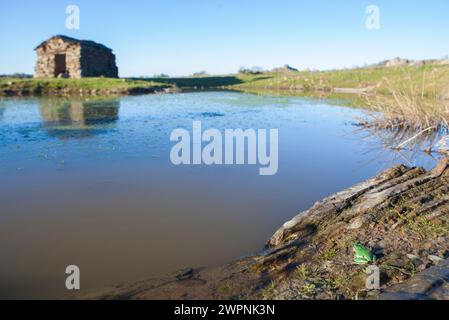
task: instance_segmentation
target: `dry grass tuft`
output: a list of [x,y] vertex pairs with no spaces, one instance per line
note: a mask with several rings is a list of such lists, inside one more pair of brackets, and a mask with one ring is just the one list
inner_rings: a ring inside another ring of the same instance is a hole
[[403,129],[415,131],[429,130],[438,131],[447,130],[449,127],[449,101],[446,96],[445,90],[449,90],[447,86],[442,87],[432,80],[432,74],[428,75],[423,71],[421,84],[410,77],[405,77],[400,81],[392,82],[386,78],[383,78],[391,94],[383,96],[366,96],[368,107],[375,112],[371,114],[371,119],[362,124],[367,127],[373,127],[383,129]]

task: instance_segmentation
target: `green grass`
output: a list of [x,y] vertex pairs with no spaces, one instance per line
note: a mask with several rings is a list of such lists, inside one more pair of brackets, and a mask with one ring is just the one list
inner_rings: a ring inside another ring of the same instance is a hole
[[66,79],[28,79],[0,78],[0,91],[15,88],[31,90],[38,88],[58,89],[63,88],[90,89],[88,90],[105,89],[136,88],[158,86],[167,86],[171,87],[204,89],[223,88],[241,90],[267,91],[288,90],[305,93],[318,92],[333,92],[335,88],[369,89],[371,93],[387,95],[392,95],[392,87],[400,86],[410,88],[419,87],[421,95],[432,97],[437,93],[444,93],[449,94],[449,65],[425,65],[420,67],[410,66],[387,68],[362,68],[328,71],[268,72],[256,75],[246,74],[240,74],[217,76],[199,76],[175,78],[138,78],[122,79],[100,78]]
[[437,222],[428,220],[426,217],[419,216],[417,217],[411,218],[405,215],[401,215],[400,218],[405,224],[401,227],[409,230],[419,236],[423,239],[433,239],[438,237],[447,236],[449,233],[449,225],[444,221],[439,221]]
[[249,89],[283,89],[309,91],[332,91],[336,88],[346,88],[363,89],[368,88],[371,92],[379,94],[391,94],[391,86],[404,85],[411,87],[423,86],[424,92],[424,96],[433,96],[436,91],[440,91],[447,90],[449,85],[449,65],[425,65],[420,67],[409,66],[390,68],[364,68],[340,70],[310,72],[312,71],[277,73],[266,73],[258,75],[246,75],[240,74],[235,77],[242,83],[234,85],[234,88]]
[[103,78],[62,79],[56,79],[52,78],[44,79],[30,79],[8,78],[0,78],[0,96],[2,92],[6,95],[9,91],[13,94],[49,94],[62,91],[64,89],[75,92],[80,90],[91,91],[95,90],[102,91],[125,91],[152,89],[161,89],[169,86],[163,83],[159,83],[152,81],[135,80],[127,79]]

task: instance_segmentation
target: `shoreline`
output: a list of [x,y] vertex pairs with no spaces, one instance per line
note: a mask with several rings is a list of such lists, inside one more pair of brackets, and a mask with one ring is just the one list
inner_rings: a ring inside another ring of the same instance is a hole
[[[323,71],[293,71],[289,69],[284,69],[254,73],[242,73],[214,76],[207,75],[176,78],[87,78],[76,79],[54,78],[20,78],[8,77],[0,78],[0,96],[29,95],[79,95],[81,90],[83,95],[96,95],[100,92],[104,93],[125,94],[143,94],[168,89],[173,90],[177,88],[190,90],[209,89],[218,89],[272,91],[288,91],[307,94],[315,93],[367,95],[391,95],[404,89],[416,88],[410,94],[418,96],[434,98],[436,92],[440,100],[449,100],[449,94],[447,88],[449,73],[449,64],[441,64],[435,63],[431,64],[389,67],[383,66]],[[432,77],[427,85],[423,85],[423,78]]]
[[149,81],[112,78],[93,78],[71,79],[31,79],[9,78],[0,78],[0,97],[82,97],[105,96],[119,96],[176,92],[176,87],[166,84]]
[[242,73],[218,76],[196,76],[180,78],[128,78],[30,79],[0,78],[0,96],[79,96],[87,97],[94,96],[108,96],[158,94],[204,90],[227,90],[267,94],[274,92],[278,95],[287,95],[311,97],[342,96],[349,97],[349,101],[369,111],[373,111],[370,115],[370,125],[383,129],[411,129],[419,132],[433,126],[434,130],[447,129],[448,119],[447,110],[449,102],[449,64],[430,63],[429,64],[388,67],[384,66],[325,71],[299,71],[287,69],[254,73]]
[[[185,269],[162,278],[148,280],[107,289],[81,297],[80,299],[239,299],[408,299],[449,299],[445,292],[449,275],[449,159],[444,157],[432,171],[426,171],[421,168],[411,168],[401,165],[390,168],[377,176],[324,199],[284,224],[268,241],[262,252],[233,261],[223,266]],[[365,266],[353,263],[352,245],[357,242],[363,244],[375,254],[375,264],[380,270],[380,287],[376,290],[368,290],[365,286]]]

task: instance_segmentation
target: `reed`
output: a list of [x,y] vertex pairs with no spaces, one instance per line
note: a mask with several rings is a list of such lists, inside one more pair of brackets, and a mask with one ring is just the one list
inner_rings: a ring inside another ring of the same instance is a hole
[[435,81],[432,73],[428,74],[423,72],[420,83],[410,77],[406,77],[400,80],[394,82],[387,78],[382,79],[389,91],[389,95],[367,95],[365,98],[370,111],[369,119],[362,124],[367,127],[375,127],[385,129],[405,129],[419,132],[424,130],[443,131],[447,131],[449,127],[449,102],[446,95],[447,85],[442,86],[440,81]]

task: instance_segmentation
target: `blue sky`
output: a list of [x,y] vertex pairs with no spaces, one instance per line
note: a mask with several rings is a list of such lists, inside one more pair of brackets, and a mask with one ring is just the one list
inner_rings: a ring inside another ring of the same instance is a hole
[[[449,54],[449,1],[445,0],[261,0],[170,0],[163,1],[149,0],[9,0],[2,0],[0,4],[0,73],[26,72],[32,74],[35,60],[34,47],[50,36],[60,34],[100,42],[114,49],[121,76],[135,76],[167,73],[173,76],[190,74],[204,69],[213,74],[234,73],[241,66],[260,66],[267,69],[286,64],[302,69],[327,69],[357,66],[399,56],[415,59],[432,58],[441,58]],[[72,4],[78,5],[81,11],[81,30],[67,30],[65,26],[65,8]],[[372,3],[380,8],[381,30],[365,29],[366,7]]]

